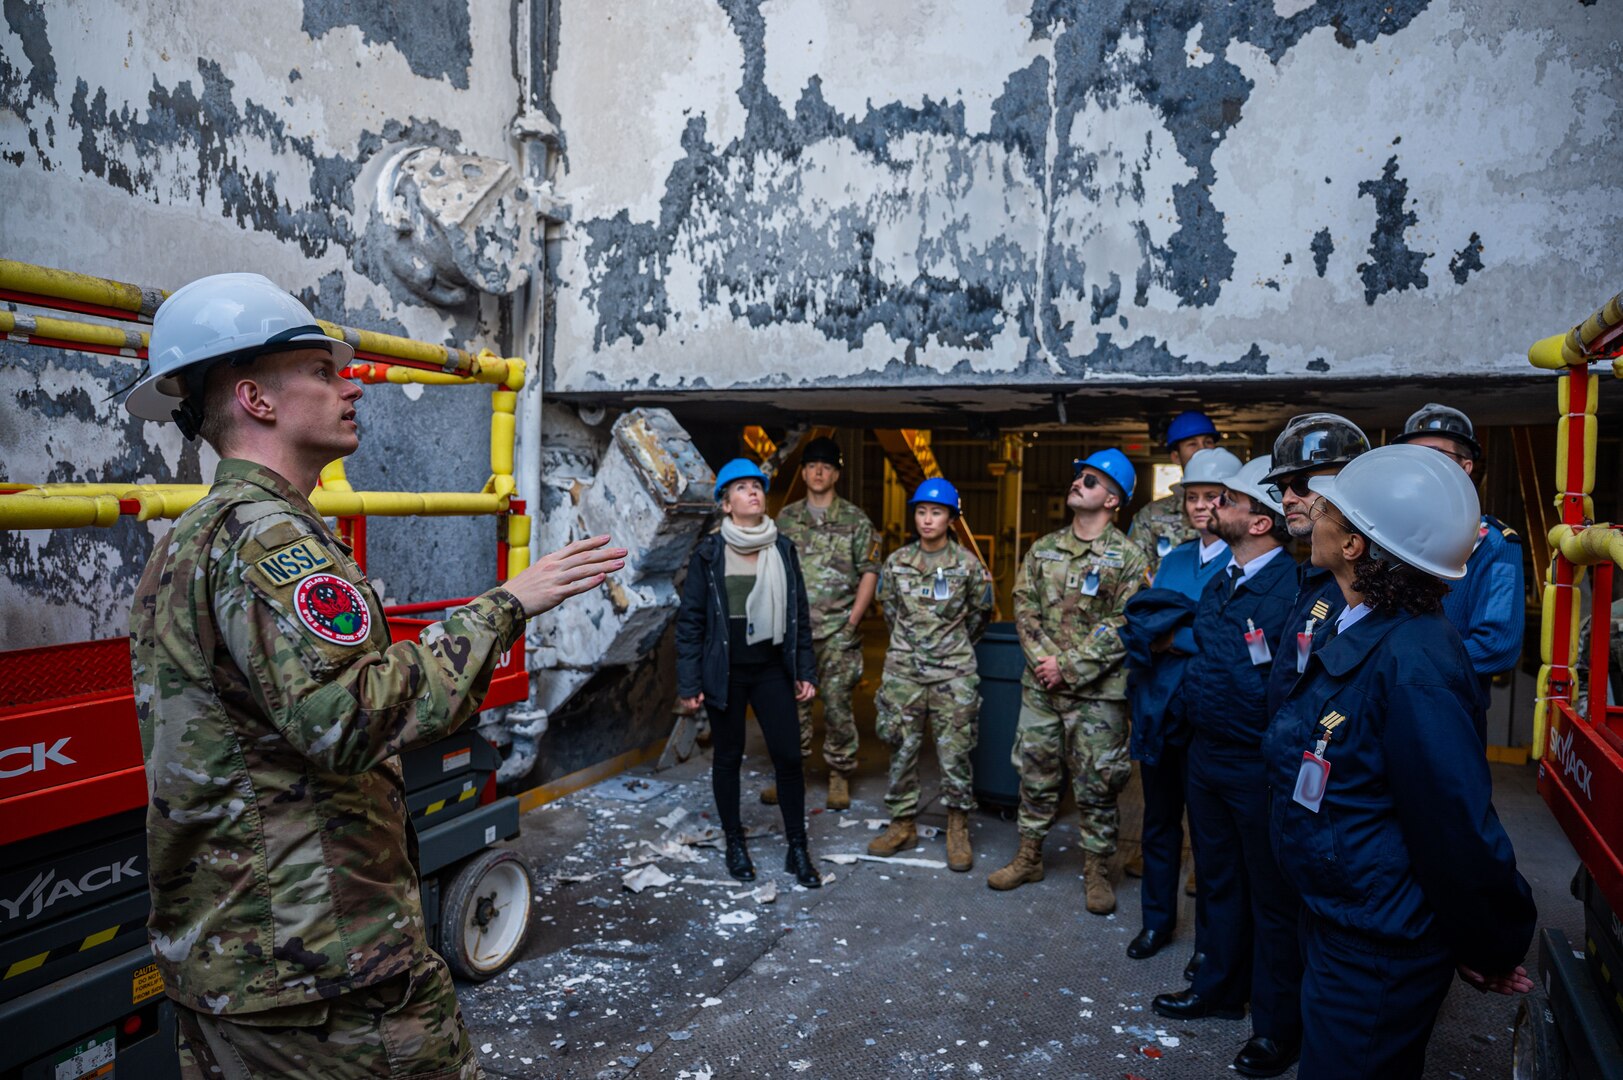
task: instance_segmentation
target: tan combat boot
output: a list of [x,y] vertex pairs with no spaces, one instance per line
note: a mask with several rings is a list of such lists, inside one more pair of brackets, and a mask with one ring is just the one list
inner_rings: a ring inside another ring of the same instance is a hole
[[867,850],[870,855],[888,857],[902,851],[918,847],[918,838],[914,818],[897,818],[892,820],[885,832],[871,841]]
[[829,775],[827,801],[827,810],[836,811],[849,809],[851,801],[848,778],[846,774],[832,770]]
[[949,808],[946,843],[949,870],[964,872],[970,870],[973,865],[973,856],[968,827],[968,814],[966,810]]
[[1041,849],[1043,840],[1022,835],[1019,849],[1012,862],[988,876],[987,883],[990,888],[1000,891],[1011,890],[1023,884],[1039,882],[1044,878]]
[[1091,914],[1105,915],[1112,913],[1116,907],[1116,900],[1109,872],[1110,858],[1089,851],[1085,856],[1084,872],[1086,888],[1086,908]]
[[759,794],[760,802],[767,805],[778,805],[778,797],[776,785],[772,784],[762,788]]

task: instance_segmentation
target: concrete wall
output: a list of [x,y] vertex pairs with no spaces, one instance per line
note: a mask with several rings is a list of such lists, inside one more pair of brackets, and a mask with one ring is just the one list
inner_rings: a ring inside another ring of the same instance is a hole
[[[0,57],[0,256],[168,288],[214,271],[256,269],[302,297],[321,318],[440,342],[505,350],[514,338],[510,300],[444,279],[454,268],[417,281],[397,221],[377,207],[380,173],[395,152],[410,145],[517,160],[508,125],[519,111],[521,90],[515,35],[528,6],[453,0],[182,5],[136,0],[5,3]],[[0,456],[5,480],[206,480],[214,461],[168,426],[131,421],[108,396],[136,373],[130,361],[0,342]],[[130,591],[162,523],[124,521],[111,528],[0,534],[0,649],[122,634]],[[348,470],[358,489],[477,490],[488,474],[488,395],[479,389],[430,390],[370,389],[362,406],[364,444]],[[494,570],[494,532],[489,520],[417,519],[372,523],[371,563],[391,600],[459,596],[486,588]]]
[[[1460,375],[1472,382],[1527,376],[1527,342],[1571,323],[1616,290],[1617,171],[1623,164],[1623,2],[1610,0],[991,0],[894,4],[847,0],[563,0],[554,96],[566,142],[559,183],[576,220],[558,270],[561,287],[548,389],[567,395],[662,400],[673,388],[723,398],[765,389],[768,398],[851,412],[1028,408],[1055,390],[1352,380],[1365,384]],[[893,388],[891,397],[823,394],[855,386]]]

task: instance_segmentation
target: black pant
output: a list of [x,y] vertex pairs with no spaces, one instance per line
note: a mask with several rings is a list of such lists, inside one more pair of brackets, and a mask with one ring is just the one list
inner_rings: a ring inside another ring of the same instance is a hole
[[775,770],[777,794],[788,842],[805,841],[804,782],[801,760],[798,710],[788,676],[780,661],[763,665],[734,665],[729,672],[728,704],[725,710],[710,707],[713,751],[712,784],[719,817],[727,834],[741,833],[740,800],[740,769],[744,752],[746,708],[753,707]]
[[1188,763],[1188,804],[1190,824],[1195,836],[1196,868],[1206,913],[1205,959],[1191,988],[1203,998],[1221,1005],[1239,1005],[1251,1000],[1253,1034],[1291,1043],[1301,1038],[1301,960],[1298,933],[1299,903],[1296,892],[1279,869],[1271,847],[1268,784],[1259,749],[1214,741],[1197,734],[1190,748]]
[[[1141,925],[1145,929],[1170,936],[1176,927],[1180,891],[1182,886],[1183,823],[1186,791],[1188,746],[1168,743],[1163,747],[1157,764],[1140,763],[1144,800],[1141,845],[1144,866],[1141,891]],[[1203,910],[1201,901],[1197,899],[1195,951],[1203,951]]]

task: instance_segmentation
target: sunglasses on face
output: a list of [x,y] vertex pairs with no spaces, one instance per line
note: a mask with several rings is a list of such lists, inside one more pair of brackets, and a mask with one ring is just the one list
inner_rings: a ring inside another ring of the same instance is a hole
[[1093,489],[1101,486],[1102,482],[1098,477],[1090,473],[1085,473],[1080,477],[1080,481],[1084,488]]
[[1310,478],[1306,476],[1298,476],[1285,483],[1276,483],[1269,486],[1276,500],[1281,500],[1287,492],[1299,498],[1309,498],[1314,494],[1309,485]]

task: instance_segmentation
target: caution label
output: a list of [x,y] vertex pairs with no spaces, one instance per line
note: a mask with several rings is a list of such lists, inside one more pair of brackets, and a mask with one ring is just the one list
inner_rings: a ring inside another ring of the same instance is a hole
[[471,762],[471,748],[463,748],[463,749],[447,753],[442,756],[442,773],[447,773],[468,767]]
[[145,966],[134,972],[132,982],[132,1004],[139,1004],[164,992],[164,984],[156,963]]

